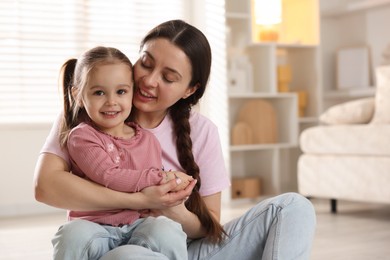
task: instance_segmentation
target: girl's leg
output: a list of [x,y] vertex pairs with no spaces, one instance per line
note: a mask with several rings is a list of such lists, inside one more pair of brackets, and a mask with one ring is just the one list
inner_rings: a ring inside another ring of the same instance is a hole
[[224,229],[229,235],[220,244],[214,245],[207,242],[204,239],[192,241],[189,246],[189,259],[208,259],[219,260],[234,259],[251,260],[258,259],[273,260],[280,259],[284,260],[293,259],[309,259],[312,242],[314,235],[316,221],[314,209],[311,203],[307,199],[300,195],[295,193],[287,193],[262,201],[243,215],[243,216],[224,225]]
[[170,260],[168,257],[160,253],[151,251],[151,250],[142,246],[134,245],[124,245],[116,248],[110,251],[100,258],[100,260],[111,260],[115,259],[126,260]]
[[152,217],[147,218],[135,228],[128,243],[130,245],[136,245],[144,247],[156,252],[158,252],[164,255],[171,260],[177,259],[179,260],[188,259],[187,246],[186,239],[187,237],[180,224],[166,217],[161,216],[156,218]]
[[60,227],[52,241],[54,249],[54,259],[68,260],[81,259],[98,259],[112,248],[118,246],[121,242],[121,238],[117,236],[122,233],[114,230],[119,228],[109,227],[108,231],[105,227],[90,221],[78,219],[69,222]]

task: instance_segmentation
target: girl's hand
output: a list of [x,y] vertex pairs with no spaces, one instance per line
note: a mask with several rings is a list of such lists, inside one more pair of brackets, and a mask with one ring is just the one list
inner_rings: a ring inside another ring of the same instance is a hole
[[174,179],[178,180],[179,178],[180,182],[172,191],[178,191],[182,190],[188,186],[189,184],[193,179],[193,177],[186,174],[182,172],[176,171],[165,171],[163,172],[162,172],[164,176],[163,181],[162,179],[161,184],[167,183],[169,181]]
[[187,187],[182,190],[178,191],[174,191],[180,183],[178,184],[176,179],[172,179],[166,183],[156,186],[153,186],[145,188],[141,192],[144,196],[146,200],[145,205],[149,205],[145,208],[154,209],[166,209],[171,207],[176,206],[184,202],[190,195],[197,181],[195,180],[190,181]]

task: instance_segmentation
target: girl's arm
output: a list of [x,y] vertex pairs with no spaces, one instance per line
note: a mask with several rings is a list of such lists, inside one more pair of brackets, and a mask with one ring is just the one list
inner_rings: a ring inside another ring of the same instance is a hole
[[51,206],[65,209],[82,211],[95,210],[126,209],[131,209],[135,210],[147,208],[156,209],[162,209],[181,204],[184,199],[190,195],[195,183],[193,180],[186,189],[178,192],[170,192],[178,185],[175,180],[162,185],[149,187],[138,193],[125,193],[112,190],[81,178],[70,173],[66,162],[60,157],[56,155],[48,153],[42,153],[39,157],[35,170],[34,177],[35,199]]
[[[78,166],[71,170],[76,174],[81,176],[85,175],[91,180],[101,185],[117,191],[126,192],[137,192],[147,187],[157,185],[163,181],[164,183],[174,178],[174,173],[166,173],[161,171],[161,152],[160,145],[155,137],[148,132],[141,132],[142,139],[137,143],[129,144],[123,149],[130,152],[120,155],[120,147],[116,149],[116,145],[112,144],[110,149],[107,148],[107,136],[102,134],[92,127],[86,124],[82,124],[72,130],[69,136],[67,144],[68,151],[73,163]],[[193,178],[183,173],[177,176],[182,180],[182,188]],[[80,169],[82,174],[80,175]]]

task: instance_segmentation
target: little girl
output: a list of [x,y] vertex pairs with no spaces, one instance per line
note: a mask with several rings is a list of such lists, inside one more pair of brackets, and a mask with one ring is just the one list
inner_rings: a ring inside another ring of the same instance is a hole
[[[179,184],[177,190],[185,188],[193,178],[181,172],[171,171],[166,172],[162,170],[161,151],[160,144],[153,134],[143,129],[138,125],[128,121],[132,107],[133,85],[132,64],[124,54],[115,48],[101,47],[96,47],[84,53],[80,59],[70,59],[62,66],[63,76],[64,110],[61,126],[60,138],[62,147],[67,148],[70,156],[72,173],[114,190],[125,192],[137,192],[148,186],[160,184],[175,179]],[[150,225],[147,219],[141,219],[139,211],[128,209],[123,209],[104,211],[97,209],[93,211],[79,211],[75,210],[68,211],[69,222],[61,227],[53,240],[55,259],[97,259],[110,250],[118,246],[127,244],[143,246],[164,255],[169,259],[187,259],[186,235],[179,224],[165,217],[160,217],[159,225]],[[79,248],[71,243],[72,239],[74,235],[86,237],[88,248]],[[86,221],[90,222],[89,232],[81,234],[73,234],[79,224],[86,225]],[[94,239],[94,234],[98,232],[107,232],[107,239]]]

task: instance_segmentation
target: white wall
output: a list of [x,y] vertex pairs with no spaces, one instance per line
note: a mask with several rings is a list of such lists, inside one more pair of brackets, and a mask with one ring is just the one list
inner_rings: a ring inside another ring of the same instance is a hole
[[[0,178],[3,184],[0,190],[0,217],[5,216],[33,214],[57,211],[59,210],[35,201],[33,190],[33,174],[37,158],[40,150],[51,127],[51,124],[33,125],[13,125],[5,126],[0,124],[0,151],[1,165]],[[194,1],[187,2],[189,11],[189,21],[203,31],[209,39],[213,53],[213,63],[210,82],[205,95],[201,103],[201,112],[210,118],[218,126],[221,137],[221,141],[227,166],[229,166],[228,149],[227,98],[225,35],[224,32],[225,27],[224,14],[224,0],[210,0]],[[229,202],[229,191],[223,193],[223,202]]]
[[0,191],[0,217],[5,216],[32,214],[38,213],[58,211],[58,210],[43,204],[35,201],[33,190],[33,175],[36,161],[41,147],[50,129],[51,124],[43,124],[41,125],[0,125],[0,152],[1,164],[0,177],[2,185]]

